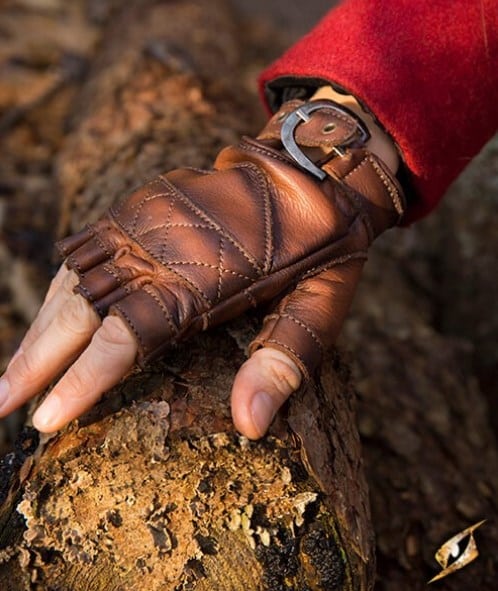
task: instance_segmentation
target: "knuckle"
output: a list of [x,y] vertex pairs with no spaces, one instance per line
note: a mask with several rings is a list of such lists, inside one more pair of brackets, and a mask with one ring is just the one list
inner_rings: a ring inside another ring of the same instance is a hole
[[293,370],[284,362],[280,360],[273,360],[268,367],[269,378],[280,395],[287,397],[290,393],[295,391],[299,387],[300,381]]
[[74,399],[84,398],[88,393],[88,384],[95,384],[95,378],[91,372],[85,372],[85,377],[76,369],[69,369],[64,376],[65,395]]
[[255,352],[253,356],[260,364],[261,368],[260,370],[272,386],[276,395],[285,399],[293,392],[299,388],[302,379],[301,372],[290,358],[284,353],[276,349],[265,347]]
[[36,321],[31,326],[24,336],[21,345],[23,351],[28,350],[31,345],[39,338],[41,334],[41,330]]
[[127,346],[135,342],[130,332],[122,320],[116,316],[107,316],[104,320],[101,327],[95,337],[95,344],[104,351],[118,347]]
[[65,290],[70,294],[74,293],[73,291],[79,282],[79,278],[76,272],[72,269],[67,272],[62,281],[62,285]]
[[33,355],[25,353],[19,356],[11,367],[8,372],[8,377],[9,381],[14,387],[18,384],[25,384],[33,381],[34,377],[39,373],[39,367],[37,361]]
[[74,295],[68,301],[61,309],[58,315],[58,321],[63,331],[79,335],[85,335],[96,329],[96,317],[90,305],[82,296]]

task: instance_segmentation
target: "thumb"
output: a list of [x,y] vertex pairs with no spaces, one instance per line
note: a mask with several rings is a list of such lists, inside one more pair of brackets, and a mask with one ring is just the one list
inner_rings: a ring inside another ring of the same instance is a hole
[[287,399],[301,385],[302,375],[298,367],[290,357],[280,350],[270,347],[264,347],[256,351],[241,367],[235,378],[232,390],[231,402],[233,419],[236,429],[250,439],[258,439],[265,434],[279,408]]
[[232,414],[236,428],[249,438],[256,439],[264,435],[278,409],[294,390],[298,389],[303,376],[308,379],[321,360],[323,351],[335,341],[351,303],[364,261],[364,253],[356,253],[344,259],[337,259],[330,267],[302,280],[280,303],[274,313],[265,318],[263,329],[250,346],[250,351],[260,347],[241,368],[235,379],[232,391]]

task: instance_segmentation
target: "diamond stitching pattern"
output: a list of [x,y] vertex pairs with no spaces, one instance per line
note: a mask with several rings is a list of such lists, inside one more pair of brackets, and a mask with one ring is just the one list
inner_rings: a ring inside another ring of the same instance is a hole
[[[264,229],[264,260],[259,261],[252,255],[232,236],[186,195],[180,192],[166,179],[160,177],[164,184],[162,190],[158,191],[157,180],[145,193],[140,201],[129,205],[128,211],[124,208],[114,212],[118,222],[123,215],[129,215],[133,209],[133,219],[127,231],[145,250],[181,279],[185,280],[190,288],[201,294],[211,304],[218,302],[226,295],[230,295],[230,279],[244,280],[248,285],[256,279],[269,272],[273,256],[271,204],[271,196],[266,179],[260,175],[252,164],[245,164],[240,167],[246,169],[252,180],[258,187],[256,194],[261,200],[261,225]],[[216,263],[197,260],[175,260],[179,257],[168,256],[168,249],[175,246],[170,232],[178,227],[206,232],[205,240],[209,240],[210,234],[215,234],[219,244]],[[166,215],[158,225],[139,227],[139,219],[144,217],[144,209],[148,204],[158,199],[168,200],[169,204]],[[214,293],[209,298],[199,281],[193,281],[187,270],[189,266],[217,272],[217,279]],[[237,252],[245,268],[238,268],[227,262],[228,250],[232,251],[232,261]],[[161,245],[158,253],[153,246],[155,232],[160,236]],[[185,221],[172,221],[176,215],[185,218]]]

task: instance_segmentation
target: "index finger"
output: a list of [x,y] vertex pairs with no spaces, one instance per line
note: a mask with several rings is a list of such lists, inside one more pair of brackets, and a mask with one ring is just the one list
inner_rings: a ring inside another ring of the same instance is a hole
[[94,335],[90,344],[53,389],[33,416],[33,425],[42,432],[52,432],[64,426],[70,421],[79,416],[94,405],[105,391],[117,383],[133,366],[137,353],[137,346],[136,341],[122,320],[115,316],[108,316]]

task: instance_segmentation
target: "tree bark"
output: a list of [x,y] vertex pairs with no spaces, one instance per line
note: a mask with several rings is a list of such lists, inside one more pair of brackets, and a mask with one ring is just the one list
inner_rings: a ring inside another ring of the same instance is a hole
[[[489,521],[475,534],[481,555],[476,562],[438,584],[447,591],[496,590],[498,534],[496,523],[498,489],[496,441],[490,429],[486,404],[473,377],[472,352],[466,341],[442,336],[433,328],[444,291],[427,256],[427,235],[448,223],[446,218],[433,217],[426,228],[393,232],[378,244],[367,266],[354,312],[344,331],[343,343],[355,353],[353,359],[334,353],[325,359],[321,376],[292,398],[262,442],[250,443],[233,431],[228,405],[231,382],[260,319],[255,314],[203,335],[141,373],[134,372],[80,421],[54,437],[41,439],[27,427],[12,454],[3,459],[0,483],[0,588],[15,591],[29,589],[84,590],[119,589],[305,591],[371,589],[375,580],[373,535],[357,427],[362,437],[377,540],[377,589],[420,591],[438,570],[432,557],[438,546],[454,533],[485,517]],[[60,233],[78,229],[101,214],[113,200],[157,173],[178,166],[207,166],[220,147],[258,129],[262,119],[254,93],[245,88],[261,50],[275,52],[277,29],[241,27],[225,2],[138,1],[124,9],[109,29],[85,86],[74,101],[71,129],[57,162],[61,209]]]

